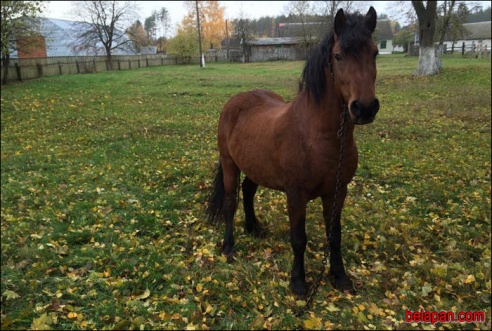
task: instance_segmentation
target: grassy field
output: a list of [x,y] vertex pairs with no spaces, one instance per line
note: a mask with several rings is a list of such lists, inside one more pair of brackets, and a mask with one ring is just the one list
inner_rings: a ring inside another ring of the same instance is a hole
[[[378,60],[377,94],[382,106],[374,124],[355,128],[360,157],[359,169],[351,185],[342,218],[342,248],[347,270],[357,285],[357,295],[338,293],[326,279],[307,314],[298,319],[292,315],[304,302],[293,296],[288,286],[292,259],[284,194],[263,189],[256,196],[259,220],[268,230],[269,238],[257,239],[244,234],[241,209],[236,216],[236,262],[228,265],[220,252],[223,228],[204,222],[203,209],[217,159],[216,128],[221,107],[235,93],[258,87],[272,89],[288,100],[294,99],[303,62],[279,62],[244,64],[208,64],[205,69],[194,66],[172,66],[117,72],[53,77],[1,87],[1,329],[291,329],[295,327],[333,329],[490,329],[491,325],[491,65],[488,60],[443,58],[443,72],[436,77],[411,78],[418,59],[383,55]],[[308,205],[306,266],[307,280],[312,282],[321,268],[325,238],[319,199]],[[487,312],[487,323],[405,323],[405,310]]]

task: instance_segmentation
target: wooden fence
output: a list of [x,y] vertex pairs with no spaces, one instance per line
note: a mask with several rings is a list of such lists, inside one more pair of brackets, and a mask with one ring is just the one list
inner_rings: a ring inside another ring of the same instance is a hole
[[[460,54],[465,57],[470,57],[490,59],[491,54],[490,45],[485,44],[471,43],[467,43],[463,42],[459,44],[453,44],[450,46],[445,43],[442,46],[436,45],[436,54]],[[409,55],[418,56],[419,54],[419,45],[410,44],[408,53]]]
[[[101,72],[111,70],[106,56],[80,57],[57,57],[26,59],[10,58],[9,73],[9,81],[19,80],[19,81],[52,76],[70,74],[77,74]],[[187,64],[194,64],[199,65],[199,57],[192,57],[184,58],[171,55],[147,55],[121,56],[113,55],[112,62],[112,70],[125,70],[156,66]],[[221,62],[230,61],[226,57],[216,56],[205,56],[205,62]],[[0,72],[3,74],[3,65]]]

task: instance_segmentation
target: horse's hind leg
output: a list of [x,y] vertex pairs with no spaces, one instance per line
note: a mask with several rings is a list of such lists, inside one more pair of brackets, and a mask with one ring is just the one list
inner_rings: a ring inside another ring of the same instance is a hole
[[262,230],[257,220],[254,209],[254,197],[257,191],[258,185],[252,181],[246,176],[242,184],[243,198],[243,203],[245,215],[245,228],[247,232],[257,236],[262,232]]
[[240,171],[236,164],[229,158],[221,157],[221,163],[223,170],[224,192],[225,195],[223,209],[223,213],[225,221],[225,234],[223,244],[223,252],[227,257],[228,262],[232,262],[233,256],[234,241],[233,230],[233,223],[235,212],[237,208]]

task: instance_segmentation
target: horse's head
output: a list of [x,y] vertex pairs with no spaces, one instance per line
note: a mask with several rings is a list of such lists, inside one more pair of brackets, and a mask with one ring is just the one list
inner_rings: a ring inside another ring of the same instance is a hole
[[366,15],[346,15],[342,9],[338,10],[334,22],[334,28],[333,43],[329,61],[328,69],[333,77],[334,86],[337,93],[342,100],[348,107],[350,116],[356,124],[364,124],[371,123],[379,109],[379,100],[375,97],[376,63],[376,57],[378,54],[378,48],[372,40],[371,36],[375,29],[377,20],[377,14],[373,7],[370,8]]

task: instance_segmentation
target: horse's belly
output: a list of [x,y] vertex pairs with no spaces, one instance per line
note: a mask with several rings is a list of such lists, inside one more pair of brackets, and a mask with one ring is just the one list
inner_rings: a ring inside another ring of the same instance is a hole
[[280,168],[275,151],[267,151],[252,144],[243,144],[242,148],[236,151],[231,150],[231,156],[234,162],[247,177],[258,185],[272,189],[279,190],[284,190],[284,178],[283,169]]

